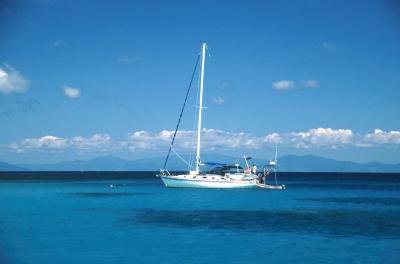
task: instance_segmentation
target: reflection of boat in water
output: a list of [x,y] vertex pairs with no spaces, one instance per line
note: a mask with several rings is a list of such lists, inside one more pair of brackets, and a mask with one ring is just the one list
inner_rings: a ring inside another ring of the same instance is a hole
[[[277,185],[277,181],[274,185],[265,184],[265,179],[266,175],[257,175],[256,170],[252,171],[252,170],[248,163],[249,157],[245,157],[246,169],[244,169],[237,164],[232,165],[212,162],[204,163],[201,160],[200,156],[201,138],[203,89],[205,60],[206,47],[206,43],[202,43],[201,53],[198,58],[196,64],[188,90],[185,99],[172,141],[163,167],[159,176],[167,187],[179,187],[202,188],[253,188],[276,189],[284,189],[284,185]],[[183,160],[183,158],[172,149],[179,127],[182,116],[193,80],[196,70],[201,55],[201,65],[200,80],[198,114],[196,156],[195,166],[193,167],[188,162],[183,161],[191,168],[188,173],[175,175],[171,174],[166,168],[166,167],[171,151]],[[269,171],[265,166],[264,168],[264,172]],[[202,168],[210,167],[212,168],[208,170]],[[275,163],[273,167],[275,171],[276,157],[275,159]]]
[[286,188],[285,185],[281,185],[269,184],[265,184],[257,183],[257,187],[265,189],[276,190],[282,190]]

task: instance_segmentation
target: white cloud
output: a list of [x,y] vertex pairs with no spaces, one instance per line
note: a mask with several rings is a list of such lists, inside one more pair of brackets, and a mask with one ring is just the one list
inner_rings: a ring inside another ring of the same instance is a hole
[[[288,80],[279,80],[281,81],[274,82],[272,85],[273,89],[280,90],[290,90],[296,88],[296,85],[294,81]],[[305,80],[300,83],[299,87],[310,88],[318,88],[319,86],[318,80],[310,79],[309,80]]]
[[283,139],[281,135],[280,134],[275,132],[275,133],[270,134],[266,135],[263,139],[263,142],[272,143],[276,145],[276,144],[280,144],[283,143]]
[[116,60],[120,63],[124,63],[129,64],[139,63],[144,61],[144,58],[137,56],[123,56],[117,59],[119,60]]
[[365,141],[368,143],[381,144],[400,144],[400,131],[384,131],[380,129],[376,129],[375,128],[374,133],[367,134],[365,137]]
[[[129,150],[133,151],[142,150],[147,150],[166,149],[169,145],[175,131],[162,130],[161,132],[155,133],[142,130],[140,131],[136,131],[129,134],[129,138],[127,143]],[[191,141],[192,135],[192,131],[178,131],[175,143],[175,146],[186,148],[193,146]],[[190,146],[187,146],[188,142],[190,142]]]
[[335,148],[339,145],[351,144],[354,136],[352,130],[348,129],[343,129],[321,128],[315,128],[305,132],[294,132],[290,133],[290,137],[289,140],[294,147],[301,148],[307,148],[314,147],[327,146]]
[[290,80],[279,80],[281,81],[274,82],[272,85],[274,89],[279,90],[287,90],[294,89],[295,87],[294,82]]
[[367,143],[355,143],[355,146],[361,148],[367,148],[372,147],[372,145]]
[[[265,146],[277,144],[283,140],[279,134],[275,133],[261,137],[255,136],[241,132],[230,132],[222,130],[204,128],[202,131],[202,149],[213,150],[217,149],[222,150],[243,148],[244,149],[258,149]],[[138,151],[141,150],[151,150],[166,149],[169,145],[175,132],[164,130],[158,133],[154,133],[146,131],[137,131],[130,134],[128,144],[130,150]],[[192,131],[179,131],[176,138],[174,146],[178,149],[190,150],[195,148],[195,133]]]
[[38,138],[28,138],[23,140],[18,144],[11,144],[10,148],[18,152],[23,152],[29,150],[37,150],[41,149],[46,150],[61,150],[66,148],[68,144],[67,143],[67,139],[57,137],[49,135]]
[[319,85],[318,81],[311,79],[310,80],[306,80],[302,82],[302,86],[306,88],[318,88],[319,86]]
[[212,102],[215,104],[220,105],[224,104],[225,101],[224,98],[220,97],[215,97],[217,98],[212,99]]
[[70,87],[65,85],[63,89],[64,93],[65,96],[72,99],[75,99],[80,97],[80,90],[76,88]]
[[48,44],[51,45],[49,46],[56,48],[64,48],[69,46],[68,42],[62,39],[58,39]]
[[75,150],[79,152],[102,151],[108,151],[113,149],[111,138],[108,134],[94,134],[93,136],[85,138],[80,136],[69,138],[63,138],[49,135],[38,138],[29,138],[21,140],[19,143],[13,143],[8,146],[13,151],[19,153],[30,151],[56,151],[60,152],[68,149]]
[[[206,151],[230,151],[237,150],[244,151],[268,148],[278,145],[284,146],[288,148],[302,148],[306,149],[327,148],[335,149],[339,148],[350,147],[366,148],[383,145],[391,146],[396,145],[400,145],[400,131],[391,131],[387,132],[377,128],[373,133],[365,134],[355,134],[351,129],[314,128],[307,131],[293,132],[281,134],[276,132],[264,135],[258,136],[242,132],[232,132],[216,129],[210,129],[204,128],[202,131],[202,148]],[[87,137],[78,136],[69,138],[63,138],[49,135],[38,138],[29,138],[22,140],[18,143],[13,143],[8,145],[10,150],[17,153],[38,151],[59,152],[67,150],[87,153],[91,152],[95,153],[100,152],[120,152],[133,151],[137,152],[158,151],[167,151],[175,131],[163,130],[159,132],[152,132],[141,130],[130,133],[127,138],[117,141],[112,139],[110,135],[106,134],[97,134]],[[193,131],[183,130],[178,132],[175,141],[174,148],[185,152],[192,151],[195,147],[196,134]]]
[[0,92],[4,94],[17,93],[22,93],[27,91],[29,87],[30,83],[30,81],[25,78],[16,70],[10,66],[4,63],[4,67],[0,67]]
[[143,130],[142,131],[138,131],[134,132],[129,135],[129,142],[128,142],[130,151],[131,150],[139,150],[137,149],[146,150],[153,149],[160,145],[163,139],[164,140],[169,136],[169,132],[168,134],[164,132],[160,139],[158,134],[151,133]]
[[203,132],[203,137],[202,141],[204,142],[204,146],[212,149],[216,148],[223,149],[235,149],[239,148],[256,149],[260,147],[259,143],[261,142],[261,138],[258,138],[249,134],[241,132],[238,133],[215,129],[208,129],[204,128],[202,132]]
[[335,45],[333,43],[329,42],[324,42],[321,44],[323,48],[330,50],[334,50],[335,49]]
[[225,81],[221,83],[218,88],[223,91],[229,88],[230,87],[230,83],[226,81]]
[[102,152],[106,151],[111,150],[112,144],[111,137],[107,134],[95,134],[92,136],[87,138],[79,136],[75,137],[74,137],[70,140],[69,141],[70,146],[82,152],[98,151],[102,151]]

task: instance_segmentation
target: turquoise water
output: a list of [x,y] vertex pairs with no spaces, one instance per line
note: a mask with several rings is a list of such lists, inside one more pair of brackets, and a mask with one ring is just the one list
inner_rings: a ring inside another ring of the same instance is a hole
[[288,188],[284,191],[246,190],[167,189],[151,173],[130,173],[97,173],[95,178],[82,173],[55,175],[49,178],[44,174],[30,174],[29,180],[14,179],[14,175],[7,174],[9,180],[0,180],[0,263],[52,264],[61,263],[308,263],[400,263],[400,175],[392,174],[281,174],[280,179]]

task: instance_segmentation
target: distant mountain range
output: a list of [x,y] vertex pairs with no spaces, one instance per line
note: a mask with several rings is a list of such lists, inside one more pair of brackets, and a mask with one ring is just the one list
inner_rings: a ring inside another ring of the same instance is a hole
[[400,164],[388,164],[376,162],[361,163],[346,161],[339,161],[334,159],[330,159],[312,155],[301,156],[291,155],[287,155],[278,159],[279,171],[298,172],[383,172],[400,172]]
[[[49,164],[18,164],[16,165],[0,162],[0,171],[157,171],[163,165],[164,157],[160,157],[134,160],[126,160],[110,156],[104,156],[88,160],[77,160],[61,162]],[[278,158],[278,170],[288,172],[400,172],[400,164],[387,164],[376,162],[364,163],[360,163],[345,161],[341,161],[310,155],[302,156],[286,155]],[[216,161],[224,163],[243,163],[243,160],[227,156],[217,155],[205,156],[205,161]],[[169,158],[168,167],[171,170],[187,170],[187,167],[176,156]],[[266,160],[254,159],[250,162],[261,166],[266,163]]]
[[0,162],[0,171],[24,171],[29,170],[29,169],[22,167],[21,167],[7,163],[3,162]]

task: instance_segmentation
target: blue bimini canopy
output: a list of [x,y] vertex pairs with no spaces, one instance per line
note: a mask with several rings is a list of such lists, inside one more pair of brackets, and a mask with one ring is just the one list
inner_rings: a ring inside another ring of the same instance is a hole
[[226,166],[226,164],[214,162],[205,162],[201,165],[212,166]]

